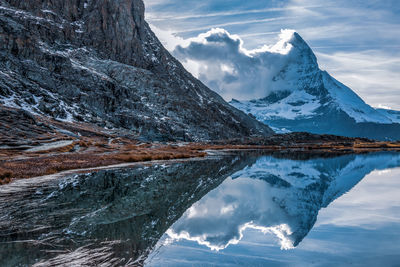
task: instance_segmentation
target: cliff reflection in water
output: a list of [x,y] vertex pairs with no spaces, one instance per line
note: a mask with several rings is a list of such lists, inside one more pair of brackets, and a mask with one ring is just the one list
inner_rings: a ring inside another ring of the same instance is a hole
[[65,264],[69,266],[97,266],[103,264],[107,266],[140,265],[165,231],[194,203],[232,174],[255,162],[255,157],[227,156],[229,157],[189,161],[164,165],[143,166],[130,169],[103,171],[85,175],[77,175],[56,181],[35,179],[18,181],[12,184],[0,187],[0,266],[30,266],[35,263],[39,266],[55,266]]
[[261,156],[254,153],[240,153],[219,157],[166,164],[140,166],[128,169],[102,171],[90,174],[75,175],[60,179],[37,179],[20,181],[0,187],[0,266],[51,266],[65,264],[69,266],[90,266],[103,264],[107,266],[142,265],[164,233],[174,240],[179,239],[193,240],[217,251],[241,240],[244,229],[251,228],[273,233],[278,237],[282,248],[290,248],[298,245],[314,225],[319,210],[352,188],[367,174],[375,169],[385,169],[400,166],[400,153],[381,153],[362,155],[347,155],[334,158],[312,157],[302,154]]

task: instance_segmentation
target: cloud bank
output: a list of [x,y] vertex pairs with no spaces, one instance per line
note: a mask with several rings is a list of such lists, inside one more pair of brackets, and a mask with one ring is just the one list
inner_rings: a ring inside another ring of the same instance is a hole
[[[244,42],[247,49],[253,49],[265,44],[273,44],[276,40],[276,36],[282,28],[296,29],[312,47],[318,57],[321,67],[356,92],[369,104],[376,107],[389,107],[400,110],[400,77],[399,73],[400,69],[400,30],[399,23],[400,6],[396,0],[381,1],[371,0],[360,1],[328,0],[323,2],[315,0],[258,1],[254,0],[244,1],[205,0],[200,2],[192,0],[145,0],[147,6],[146,15],[153,28],[164,44],[171,52],[179,44],[185,44],[189,38],[195,37],[211,28],[222,27],[232,33],[238,34]],[[198,63],[185,63],[185,67],[192,66],[189,70],[197,74]]]
[[280,244],[282,249],[289,249],[293,248],[292,232],[290,223],[297,227],[297,221],[289,217],[286,213],[274,200],[271,196],[275,196],[283,193],[273,187],[269,184],[261,180],[246,178],[242,178],[233,180],[229,179],[220,186],[194,205],[167,231],[167,235],[173,240],[189,240],[208,247],[213,250],[219,251],[224,249],[230,245],[238,244],[243,237],[246,229],[255,229],[260,231],[265,234],[271,234],[276,236]]
[[[313,68],[317,68],[317,62],[315,57],[311,50],[298,34],[291,30],[282,30],[277,43],[271,46],[265,45],[259,49],[248,50],[244,48],[242,39],[239,36],[231,34],[223,29],[217,28],[183,42],[174,49],[173,53],[185,66],[191,72],[208,86],[221,95],[228,101],[232,99],[245,100],[258,99],[268,96],[272,91],[294,90],[296,87],[296,82],[299,72],[308,64]],[[280,74],[285,71],[285,79],[280,79]]]

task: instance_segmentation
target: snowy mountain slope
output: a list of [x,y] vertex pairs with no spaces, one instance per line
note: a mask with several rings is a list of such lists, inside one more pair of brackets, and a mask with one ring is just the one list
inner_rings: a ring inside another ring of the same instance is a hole
[[282,132],[291,131],[306,131],[314,133],[325,133],[343,135],[353,137],[365,137],[377,139],[400,139],[400,127],[398,113],[394,111],[376,110],[364,102],[355,92],[332,77],[325,71],[320,70],[315,56],[311,49],[299,35],[294,32],[291,38],[286,39],[285,47],[290,46],[290,51],[285,55],[288,59],[278,73],[267,83],[270,87],[283,89],[274,90],[265,98],[247,101],[240,101],[233,99],[230,103],[237,108],[253,115],[259,120]]
[[394,122],[396,123],[400,123],[400,111],[385,109],[377,109],[380,113],[389,118]]
[[322,76],[323,78],[323,83],[328,91],[330,96],[335,104],[339,107],[337,108],[343,111],[357,122],[372,122],[389,124],[393,122],[387,117],[378,112],[373,108],[365,103],[362,99],[349,88],[339,82],[332,77],[326,72],[323,72]]

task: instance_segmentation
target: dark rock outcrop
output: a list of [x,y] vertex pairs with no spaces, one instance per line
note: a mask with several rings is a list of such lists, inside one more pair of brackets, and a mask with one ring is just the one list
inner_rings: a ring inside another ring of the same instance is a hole
[[258,135],[266,136],[272,133],[269,127],[264,125],[228,104],[218,95],[209,89],[187,72],[180,63],[169,54],[156,37],[144,19],[144,5],[142,0],[85,0],[68,0],[64,1],[42,0],[0,0],[0,104],[24,109],[34,113],[50,116],[61,120],[90,122],[105,127],[127,128],[134,131],[143,138],[150,140],[199,140],[222,139]]

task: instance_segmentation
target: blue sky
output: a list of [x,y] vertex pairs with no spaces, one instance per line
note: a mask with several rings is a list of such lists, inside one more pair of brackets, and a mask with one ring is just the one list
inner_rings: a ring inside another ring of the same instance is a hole
[[400,110],[400,2],[392,0],[381,1],[373,0],[338,0],[334,1],[296,0],[277,1],[249,0],[245,1],[233,0],[205,0],[201,1],[187,0],[144,0],[146,5],[146,16],[153,29],[170,51],[180,42],[206,32],[213,28],[222,28],[241,37],[245,49],[253,49],[266,45],[273,45],[278,40],[278,36],[281,29],[295,29],[311,47],[315,53],[322,69],[326,70],[336,78],[351,88],[363,98],[367,103],[377,107],[388,107]]

